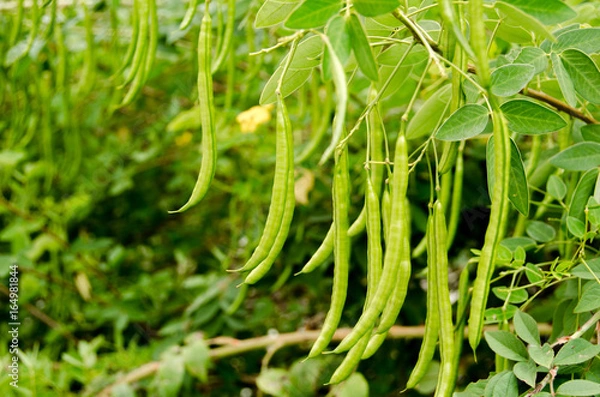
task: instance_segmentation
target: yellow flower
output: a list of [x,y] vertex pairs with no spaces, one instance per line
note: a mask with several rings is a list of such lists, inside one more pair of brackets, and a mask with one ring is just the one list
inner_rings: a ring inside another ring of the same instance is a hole
[[273,108],[273,104],[262,106],[254,106],[247,110],[242,112],[236,117],[236,121],[239,123],[240,127],[242,133],[251,133],[255,132],[258,126],[265,123],[269,122],[271,119],[271,112]]
[[179,147],[185,146],[191,142],[193,137],[191,132],[189,131],[185,131],[180,135],[175,138],[175,142],[177,146],[181,146]]

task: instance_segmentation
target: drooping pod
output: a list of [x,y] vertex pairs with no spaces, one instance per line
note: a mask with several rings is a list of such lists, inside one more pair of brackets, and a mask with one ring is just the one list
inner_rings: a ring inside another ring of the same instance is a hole
[[170,211],[170,213],[177,213],[185,211],[202,200],[208,191],[215,174],[217,158],[216,137],[214,121],[215,114],[214,107],[211,67],[211,37],[212,35],[211,18],[207,8],[203,17],[199,36],[198,49],[198,77],[197,81],[199,102],[200,116],[202,128],[202,157],[201,166],[197,180],[189,199],[182,207],[175,211]]

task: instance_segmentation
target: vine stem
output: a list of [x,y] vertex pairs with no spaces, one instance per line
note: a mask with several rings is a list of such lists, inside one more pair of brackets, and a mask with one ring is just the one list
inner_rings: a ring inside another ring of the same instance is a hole
[[[260,349],[278,348],[312,342],[318,338],[321,330],[305,330],[296,332],[262,336],[243,340],[227,337],[218,337],[207,340],[207,344],[220,345],[222,346],[212,348],[209,352],[209,357],[213,361]],[[154,361],[145,364],[133,370],[102,390],[97,397],[109,397],[113,388],[121,384],[127,384],[135,382],[150,376],[157,372],[161,364],[161,361]],[[410,339],[423,338],[425,326],[394,326],[388,332],[387,339]],[[340,341],[351,332],[353,328],[338,328],[333,336],[332,341]],[[551,335],[552,328],[550,324],[540,323],[538,328],[541,335]],[[484,330],[497,330],[498,326],[486,326]],[[272,349],[269,354],[274,354]]]

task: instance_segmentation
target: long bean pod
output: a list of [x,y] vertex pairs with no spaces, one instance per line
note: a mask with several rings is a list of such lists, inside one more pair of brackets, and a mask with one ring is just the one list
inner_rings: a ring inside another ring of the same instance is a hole
[[202,200],[208,191],[215,173],[217,160],[216,137],[214,121],[214,106],[211,69],[211,18],[207,7],[203,17],[199,36],[198,49],[198,80],[197,84],[198,88],[200,105],[200,116],[202,128],[202,159],[201,166],[197,180],[189,199],[182,207],[175,211],[170,211],[173,213],[183,212],[197,203]]
[[[284,161],[281,167],[285,172],[285,176],[283,194],[284,199],[282,216],[276,228],[275,237],[268,247],[268,253],[261,261],[246,277],[245,283],[253,284],[262,278],[271,267],[282,248],[287,238],[294,211],[295,203],[294,185],[293,132],[285,104],[282,95],[278,90],[277,95],[277,152],[283,152]],[[274,184],[273,190],[278,189]]]
[[372,328],[381,313],[393,291],[401,263],[402,254],[403,218],[405,211],[405,200],[408,183],[408,158],[406,138],[401,127],[401,131],[397,139],[391,187],[392,191],[391,198],[392,203],[390,221],[390,228],[384,262],[382,274],[374,299],[365,310],[352,330],[342,341],[333,352],[338,353],[346,351],[356,344],[360,338]]
[[335,160],[333,189],[334,241],[334,274],[330,308],[327,314],[320,334],[310,350],[308,357],[312,358],[322,353],[330,342],[339,323],[347,295],[350,246],[348,232],[349,182],[347,145],[343,147],[340,151],[336,151]]
[[494,173],[494,186],[490,196],[492,201],[490,219],[486,232],[473,287],[470,315],[468,321],[468,336],[470,345],[474,351],[480,342],[484,317],[484,313],[490,288],[490,282],[494,269],[497,247],[504,234],[507,215],[509,210],[508,203],[508,196],[510,169],[510,141],[509,132],[504,119],[499,109],[495,108],[492,113],[492,119],[493,123],[495,168]]
[[425,323],[425,329],[417,361],[411,372],[407,384],[407,388],[414,388],[423,378],[426,373],[433,358],[436,349],[439,336],[439,331],[440,321],[438,303],[437,274],[433,263],[436,255],[436,245],[434,240],[433,221],[433,217],[431,214],[427,223],[426,237],[427,251],[427,293],[426,297],[427,307]]
[[452,309],[448,284],[448,259],[446,239],[447,233],[444,209],[439,200],[434,203],[433,214],[433,227],[434,235],[433,242],[436,246],[433,263],[434,267],[433,269],[436,274],[438,305],[440,350],[441,364],[435,396],[439,396],[448,397],[452,395],[456,381],[456,375],[454,363],[455,355],[455,346],[454,329],[452,317]]
[[404,204],[402,208],[403,215],[401,219],[403,224],[402,225],[401,247],[399,268],[395,282],[394,290],[382,314],[379,325],[377,329],[377,333],[386,333],[393,326],[404,303],[408,290],[408,286],[411,274],[410,225],[410,205],[408,199],[404,198]]

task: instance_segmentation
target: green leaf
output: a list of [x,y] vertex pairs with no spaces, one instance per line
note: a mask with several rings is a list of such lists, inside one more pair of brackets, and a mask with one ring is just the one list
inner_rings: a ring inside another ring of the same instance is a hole
[[351,39],[347,27],[345,18],[339,15],[335,15],[328,23],[325,32],[328,37],[331,44],[342,65],[346,63],[350,57],[352,49],[351,46]]
[[556,77],[559,84],[560,89],[566,101],[569,105],[573,107],[577,105],[577,98],[575,93],[575,89],[573,83],[564,66],[561,60],[557,54],[553,53],[552,52],[551,56],[553,71]]
[[488,122],[489,114],[487,108],[476,104],[467,104],[457,110],[444,122],[435,135],[436,139],[447,141],[457,141],[473,137],[483,132]]
[[591,396],[595,395],[600,394],[600,384],[592,381],[586,380],[571,380],[562,384],[557,388],[556,393],[560,395],[569,396]]
[[162,397],[173,397],[178,396],[183,382],[185,372],[183,358],[177,355],[170,355],[161,361],[159,368],[154,379],[153,385],[156,391],[155,395]]
[[535,387],[537,374],[535,362],[531,360],[524,362],[519,362],[515,364],[513,368],[513,372],[517,378],[525,383],[531,387]]
[[591,125],[586,125],[582,127],[581,128],[581,133],[584,140],[587,141],[595,142],[600,143],[600,124],[595,124]]
[[[511,138],[510,178],[511,180],[511,189],[508,195],[510,201],[519,212],[527,217],[529,210],[529,199],[527,179],[521,155],[515,143]],[[487,145],[486,154],[488,185],[489,192],[493,192],[494,180],[494,169],[495,165],[494,152],[494,139],[492,135],[489,140]]]
[[406,135],[407,139],[414,139],[430,135],[438,128],[445,116],[449,108],[451,95],[451,85],[445,85],[430,97],[419,109],[408,123]]
[[491,91],[494,95],[501,96],[512,96],[522,90],[529,82],[533,78],[535,70],[533,66],[524,64],[508,64],[500,67],[494,70],[491,75]]
[[339,397],[369,397],[369,387],[368,383],[362,374],[358,373],[353,373],[346,381],[334,386],[331,388],[332,396]]
[[533,284],[539,283],[540,281],[544,280],[544,275],[540,269],[532,263],[528,263],[525,268],[526,274],[526,276],[529,282]]
[[595,280],[596,278],[600,279],[600,257],[598,258],[594,258],[586,261],[587,265],[582,263],[574,267],[571,271],[572,275],[579,278],[586,280]]
[[505,307],[499,307],[489,308],[485,310],[484,315],[485,320],[484,322],[486,325],[503,323],[513,318],[513,317],[517,310],[518,310],[516,306],[510,304]]
[[306,0],[292,13],[285,24],[286,27],[292,29],[308,29],[323,27],[331,17],[337,13],[338,13],[342,5],[340,0]]
[[520,43],[533,42],[537,38],[545,38],[553,41],[554,37],[547,27],[537,19],[515,6],[506,1],[495,1],[494,8],[498,11],[502,21],[498,30],[499,37],[506,39],[510,42]]
[[[281,91],[284,98],[290,95],[304,85],[310,76],[314,68],[320,64],[319,58],[323,51],[323,41],[317,36],[311,36],[298,44],[288,70],[282,83]],[[276,101],[275,91],[288,55],[283,58],[278,67],[266,84],[262,92],[259,102],[262,106]]]
[[373,17],[388,13],[394,10],[400,5],[398,0],[354,0],[352,4],[358,13],[367,17]]
[[600,52],[600,28],[589,28],[587,29],[575,29],[561,34],[557,37],[557,41],[552,46],[552,51],[557,52],[558,53],[567,49],[576,49],[588,54],[591,54]]
[[585,222],[585,209],[590,197],[594,192],[594,189],[597,183],[599,173],[598,169],[594,168],[582,175],[576,186],[570,201],[568,215]]
[[600,164],[600,143],[592,142],[580,142],[558,153],[550,159],[550,163],[556,167],[571,171],[586,171],[599,166]]
[[132,386],[126,383],[120,383],[122,384],[117,384],[113,387],[112,388],[110,393],[110,397],[135,397],[136,393]]
[[577,218],[571,216],[567,216],[566,222],[567,226],[567,228],[571,234],[580,239],[584,237],[585,235],[586,228],[584,222]]
[[182,354],[186,370],[192,375],[201,381],[202,383],[206,383],[208,379],[208,370],[211,364],[210,356],[209,355],[210,351],[203,340],[195,340],[190,345],[183,347],[183,351]]
[[519,337],[529,344],[540,345],[540,337],[538,328],[537,323],[533,317],[526,313],[520,311],[516,311],[513,321],[515,327],[515,331]]
[[582,97],[593,104],[600,105],[600,72],[592,59],[582,51],[574,49],[567,49],[561,53],[560,57],[565,69],[571,78],[575,89]]
[[527,234],[535,240],[543,243],[551,241],[555,238],[556,234],[555,229],[551,226],[543,222],[539,221],[530,221],[527,225],[526,230]]
[[508,122],[509,129],[517,133],[534,135],[552,132],[559,130],[567,124],[565,120],[556,112],[546,107],[531,101],[522,99],[516,99],[505,102],[501,105],[501,109]]
[[525,289],[516,289],[512,290],[507,287],[493,287],[492,291],[496,297],[504,301],[508,301],[510,303],[521,303],[527,300],[528,294]]
[[497,354],[510,360],[517,361],[527,361],[528,357],[527,350],[521,341],[513,334],[507,331],[500,330],[496,331],[486,331],[484,334],[485,339],[491,349]]
[[587,205],[588,211],[588,219],[591,224],[594,228],[596,228],[600,227],[600,203],[593,197],[589,197]]
[[526,64],[530,65],[534,67],[534,74],[538,74],[544,72],[548,66],[548,55],[541,49],[537,47],[523,47],[520,53],[515,59],[513,63],[520,64]]
[[258,29],[270,27],[277,25],[285,21],[291,14],[301,1],[299,0],[266,0],[259,9],[255,18],[254,27]]
[[600,306],[600,284],[598,284],[596,280],[592,280],[586,284],[578,303],[574,310],[575,313],[579,313],[591,311],[598,309]]
[[547,182],[546,189],[549,195],[554,198],[558,200],[562,200],[566,195],[567,191],[567,187],[566,185],[559,176],[553,174],[549,178]]
[[517,379],[512,371],[504,371],[493,376],[489,381],[485,388],[484,397],[497,397],[518,396],[518,388]]
[[551,25],[560,23],[576,17],[577,13],[562,1],[558,0],[506,0],[504,1],[517,7],[538,19],[543,23],[547,25]]
[[289,384],[288,373],[286,370],[277,368],[268,368],[261,371],[259,375],[256,379],[256,384],[259,390],[270,395],[277,397],[287,397],[288,395],[286,391],[287,385]]
[[508,237],[501,241],[500,245],[506,247],[512,252],[516,252],[517,248],[522,248],[526,250],[533,248],[535,248],[536,244],[535,240],[528,237]]
[[348,28],[353,51],[360,69],[371,81],[378,81],[378,68],[364,28],[361,22],[356,14],[351,14],[348,24]]
[[547,343],[543,344],[545,345],[540,346],[536,344],[532,344],[528,346],[528,352],[530,356],[537,364],[541,366],[549,369],[552,365],[554,357],[554,352],[551,346]]

